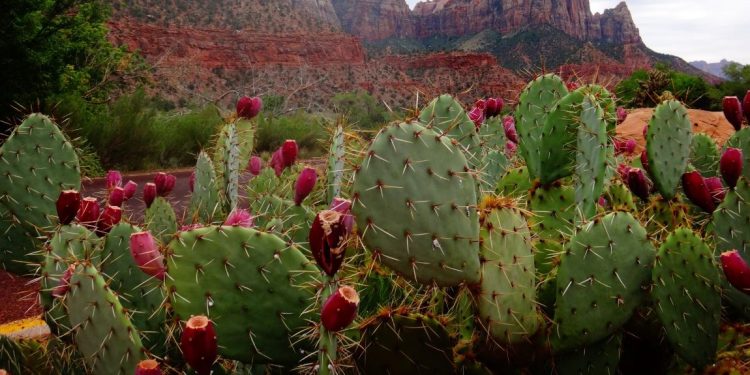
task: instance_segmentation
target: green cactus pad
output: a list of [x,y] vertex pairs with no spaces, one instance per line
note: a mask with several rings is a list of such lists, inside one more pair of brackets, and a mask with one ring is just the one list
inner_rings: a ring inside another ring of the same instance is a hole
[[689,215],[689,208],[682,200],[682,196],[678,194],[673,199],[669,200],[659,196],[651,196],[647,205],[641,214],[641,222],[645,223],[646,228],[650,235],[656,238],[664,238],[668,233],[681,226],[689,226],[691,219]]
[[628,213],[616,212],[584,225],[568,243],[562,256],[557,276],[557,291],[553,332],[553,345],[560,350],[592,344],[609,336],[626,322],[645,297],[642,287],[651,281],[651,267],[655,254],[655,250],[647,238],[645,229]]
[[255,217],[255,224],[260,228],[278,235],[287,242],[293,242],[297,245],[307,249],[308,237],[311,225],[316,213],[312,211],[304,205],[296,206],[293,201],[283,199],[274,195],[267,195],[250,203]]
[[21,347],[17,341],[3,335],[0,335],[0,369],[6,370],[10,375],[19,374],[23,374],[24,355]]
[[174,311],[179,319],[186,320],[193,315],[206,315],[215,322],[220,353],[223,357],[249,363],[294,364],[307,354],[307,343],[296,340],[291,336],[307,325],[308,320],[316,319],[308,308],[314,301],[314,285],[320,282],[316,277],[319,272],[296,247],[289,246],[277,236],[242,227],[205,227],[180,234],[168,247],[166,287],[170,293]]
[[614,211],[623,211],[633,213],[637,213],[637,207],[630,191],[628,187],[621,183],[612,183],[607,189],[605,193],[605,199],[607,200],[608,206]]
[[591,218],[596,212],[597,203],[604,190],[607,162],[607,154],[609,138],[607,134],[607,123],[605,119],[603,110],[591,95],[587,95],[583,101],[580,116],[580,123],[577,134],[577,150],[574,169],[575,183],[575,199],[580,213],[587,219]]
[[69,320],[60,300],[52,296],[52,290],[59,284],[60,278],[69,266],[77,262],[90,261],[97,263],[99,258],[97,247],[99,240],[96,235],[81,225],[74,224],[59,227],[52,239],[44,247],[44,259],[41,265],[41,281],[40,300],[45,311],[44,318],[51,330],[61,334],[71,328]]
[[120,374],[129,375],[134,373],[137,363],[145,357],[138,332],[132,324],[115,294],[109,288],[104,279],[93,265],[77,265],[76,270],[71,279],[70,290],[64,299],[73,329],[73,340],[78,350],[83,355],[91,374]]
[[343,126],[339,125],[335,128],[329,151],[327,165],[327,202],[332,202],[335,197],[340,197],[342,185],[344,181],[344,176],[346,156],[345,143],[345,136]]
[[[540,150],[540,163],[539,178],[543,184],[549,184],[558,179],[569,176],[573,173],[576,161],[577,137],[582,120],[583,102],[585,95],[582,91],[577,90],[567,94],[557,102],[547,117],[544,125]],[[600,123],[594,118],[591,125],[598,127]],[[601,117],[594,113],[592,117]]]
[[144,346],[152,352],[163,354],[163,346],[166,339],[163,331],[166,317],[165,310],[162,305],[165,300],[165,294],[161,286],[161,282],[141,271],[135,262],[130,252],[130,235],[142,231],[140,228],[127,223],[120,223],[112,228],[104,240],[101,256],[100,272],[109,277],[110,288],[118,294],[121,303],[127,310],[132,312],[130,318],[134,326],[142,333]]
[[561,78],[553,74],[547,74],[537,78],[526,86],[522,93],[515,113],[516,119],[516,127],[518,132],[520,153],[526,161],[530,176],[534,178],[540,176],[542,140],[543,129],[548,116],[557,102],[569,93]]
[[20,275],[28,275],[36,272],[36,267],[43,261],[43,257],[37,250],[41,244],[38,239],[28,234],[25,228],[19,223],[15,222],[10,214],[4,207],[0,206],[0,268],[12,273]]
[[[255,127],[252,121],[244,118],[239,118],[234,123],[228,124],[224,124],[218,134],[213,152],[214,169],[217,176],[217,188],[221,191],[225,191],[225,176],[224,172],[226,164],[225,158],[225,154],[228,134],[227,129],[233,125],[235,132],[237,141],[237,145],[239,153],[237,157],[240,163],[244,163],[248,162],[253,150],[254,146]],[[239,164],[238,169],[244,167]]]
[[554,360],[556,373],[560,375],[597,375],[604,374],[611,375],[618,374],[618,363],[619,365],[622,346],[622,334],[616,334],[600,341],[584,347],[556,356]]
[[724,200],[715,211],[713,214],[714,234],[717,250],[721,252],[733,250],[737,249],[746,261],[750,261],[750,221],[750,185],[747,178],[741,177],[734,190],[729,190]]
[[221,171],[221,176],[223,180],[225,210],[230,212],[237,207],[239,195],[240,150],[239,131],[236,124],[228,124],[223,130],[223,143],[222,147],[223,153],[223,167]]
[[666,331],[668,340],[683,359],[698,369],[712,363],[716,357],[717,342],[721,315],[721,301],[720,274],[710,249],[695,233],[684,227],[673,232],[660,247],[653,271],[653,284],[652,297],[656,311]]
[[505,147],[506,139],[500,115],[486,121],[480,129],[479,137],[481,141],[480,156],[479,176],[481,184],[480,186],[483,193],[492,193],[501,177],[504,175],[509,164],[509,160],[505,153]]
[[498,182],[496,189],[497,195],[508,197],[525,197],[526,195],[532,187],[527,167],[523,166],[517,168],[511,169],[507,171]]
[[165,197],[156,197],[151,206],[145,211],[145,228],[149,231],[163,244],[169,243],[172,239],[177,231],[177,221],[175,212],[170,202]]
[[533,250],[528,226],[522,213],[517,209],[502,203],[497,208],[498,201],[487,199],[482,206],[482,220],[481,237],[482,279],[480,285],[480,291],[477,301],[480,322],[499,344],[508,344],[527,340],[539,329],[540,319],[536,306],[536,281]]
[[648,130],[646,137],[647,143],[646,147],[650,170],[650,174],[654,181],[655,188],[666,198],[670,199],[675,196],[682,176],[686,170],[690,154],[690,148],[692,141],[692,126],[686,109],[680,102],[673,100],[663,102],[657,106],[649,123]]
[[576,218],[576,210],[574,197],[575,193],[572,187],[558,183],[546,187],[541,185],[535,187],[529,194],[528,207],[533,214],[529,219],[532,230],[538,234],[541,239],[556,241],[562,243],[573,231],[574,222]]
[[692,166],[700,172],[703,177],[711,177],[718,176],[718,173],[720,157],[717,144],[712,138],[704,134],[700,133],[701,134],[695,134],[692,140],[690,155],[690,162]]
[[222,216],[222,209],[220,199],[218,192],[217,179],[211,159],[205,152],[201,152],[198,156],[195,168],[195,178],[194,187],[190,202],[189,211],[192,216],[192,221],[207,224],[211,223],[213,219]]
[[392,124],[378,134],[368,151],[368,156],[358,170],[353,190],[353,210],[363,242],[383,263],[407,278],[423,283],[447,286],[479,281],[479,229],[477,213],[476,183],[463,154],[447,137],[443,137],[417,123]]
[[436,98],[420,111],[419,121],[427,128],[440,135],[443,135],[458,142],[462,151],[464,151],[467,160],[472,167],[479,166],[480,141],[475,124],[471,121],[459,102],[449,95],[445,94]]
[[358,347],[355,357],[359,369],[367,374],[390,374],[395,375],[436,374],[454,375],[456,371],[453,361],[453,348],[455,341],[449,334],[444,323],[436,319],[424,315],[394,313],[370,318],[360,329],[363,342]]
[[742,175],[746,178],[750,179],[750,127],[746,127],[736,132],[726,141],[725,148],[729,147],[741,149],[743,154],[743,166]]
[[57,224],[55,204],[62,190],[71,189],[80,190],[81,185],[79,164],[74,148],[53,122],[46,116],[39,114],[32,114],[13,132],[0,149],[0,201],[18,220],[33,237],[50,230]]

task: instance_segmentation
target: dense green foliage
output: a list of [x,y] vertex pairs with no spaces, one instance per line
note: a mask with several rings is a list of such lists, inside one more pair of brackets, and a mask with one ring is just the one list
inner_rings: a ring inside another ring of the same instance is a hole
[[629,107],[653,107],[660,103],[662,94],[666,91],[671,92],[673,96],[694,108],[713,110],[718,110],[720,105],[720,95],[719,90],[709,84],[701,77],[676,71],[663,64],[657,64],[652,70],[638,69],[628,78],[620,82],[616,88],[616,92],[622,103]]
[[727,80],[721,83],[719,87],[724,94],[728,96],[736,96],[742,99],[750,87],[750,65],[743,65],[733,62],[724,67],[724,72],[727,77]]
[[300,148],[300,153],[302,157],[309,156],[320,156],[323,152],[322,141],[326,140],[328,136],[326,132],[327,120],[320,116],[307,113],[301,110],[289,114],[274,116],[272,111],[270,115],[265,115],[261,114],[258,118],[258,126],[256,134],[255,147],[255,152],[273,152],[281,146],[286,139],[292,139],[296,140]]
[[334,96],[331,100],[332,105],[334,109],[344,114],[352,125],[356,128],[362,130],[377,130],[388,121],[392,117],[384,106],[375,98],[366,92],[360,91],[340,93]]

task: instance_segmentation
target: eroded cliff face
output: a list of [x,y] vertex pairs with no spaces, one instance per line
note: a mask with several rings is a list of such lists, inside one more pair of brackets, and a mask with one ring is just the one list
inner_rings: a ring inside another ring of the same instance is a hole
[[347,0],[333,0],[333,5],[344,30],[365,40],[380,40],[392,37],[404,38],[415,36],[415,29],[410,9],[404,0],[361,0],[357,1]]

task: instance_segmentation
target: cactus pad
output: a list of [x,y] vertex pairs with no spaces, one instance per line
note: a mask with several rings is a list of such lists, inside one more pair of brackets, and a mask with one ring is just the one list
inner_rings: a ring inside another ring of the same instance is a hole
[[190,202],[189,211],[192,216],[193,222],[210,223],[214,218],[222,216],[221,213],[222,209],[218,192],[217,179],[211,160],[205,152],[201,152],[198,156],[195,168],[195,180],[194,187]]
[[479,165],[480,140],[475,125],[469,118],[459,102],[449,95],[445,94],[436,98],[424,108],[420,112],[419,120],[427,128],[432,130],[436,133],[457,141],[462,151],[464,152],[469,163],[472,167]]
[[499,181],[496,188],[497,195],[508,197],[522,197],[526,195],[532,187],[527,167],[523,166],[517,168],[511,169],[505,172],[505,173]]
[[750,127],[746,127],[733,134],[726,142],[725,147],[731,147],[741,149],[743,153],[743,169],[742,174],[745,178],[750,179]]
[[240,143],[238,129],[236,124],[228,124],[222,131],[223,142],[222,146],[223,156],[222,160],[223,166],[221,175],[223,179],[225,208],[228,213],[237,207],[239,196],[239,182],[240,160]]
[[345,161],[346,156],[345,149],[345,136],[343,126],[339,125],[335,128],[329,152],[327,166],[327,202],[332,202],[335,197],[341,197],[341,190],[344,179]]
[[162,244],[166,244],[170,242],[177,231],[177,222],[176,215],[172,206],[166,198],[162,197],[156,197],[151,206],[145,211],[145,226]]
[[656,311],[666,331],[668,339],[679,355],[689,363],[699,369],[713,362],[716,357],[717,343],[721,313],[720,274],[710,249],[698,236],[688,229],[681,228],[673,232],[660,247],[653,271],[653,285],[652,296]]
[[703,177],[711,177],[718,176],[718,173],[720,157],[717,144],[712,138],[704,134],[700,133],[701,134],[695,134],[692,140],[690,155],[690,162],[692,166],[700,172]]
[[657,106],[648,127],[648,132],[646,136],[647,144],[647,153],[650,170],[650,174],[654,181],[655,187],[665,198],[670,199],[675,196],[681,178],[687,167],[690,154],[690,148],[692,141],[692,126],[686,109],[680,102],[673,100],[663,102]]
[[43,257],[36,251],[40,245],[40,241],[36,238],[28,234],[26,230],[21,224],[14,221],[9,213],[4,207],[0,206],[0,268],[19,275],[25,275],[34,273],[37,265],[43,261]]
[[[569,176],[573,173],[576,160],[577,136],[582,119],[583,101],[585,97],[582,91],[578,90],[569,93],[557,102],[547,117],[543,128],[540,152],[540,163],[539,178],[543,184],[549,184],[558,179]],[[598,127],[598,121],[589,121]],[[594,117],[601,117],[594,113]]]
[[294,364],[305,355],[306,347],[290,336],[307,325],[307,320],[313,318],[307,309],[313,302],[317,270],[296,247],[290,246],[274,235],[240,227],[206,227],[183,233],[170,243],[168,252],[166,285],[177,317],[184,321],[192,315],[206,315],[215,322],[220,352],[225,358],[256,363]]
[[424,283],[446,286],[479,281],[479,232],[475,178],[470,172],[466,159],[460,149],[448,140],[416,122],[391,125],[383,129],[374,140],[363,163],[358,169],[353,190],[353,210],[363,242],[382,262],[407,278]]
[[618,374],[618,363],[619,365],[622,346],[622,334],[616,334],[593,344],[559,355],[555,357],[555,365],[556,373],[562,375],[595,375],[604,374],[611,375]]
[[596,205],[604,189],[608,146],[607,123],[604,116],[604,111],[597,103],[593,97],[587,95],[583,101],[580,116],[580,123],[577,134],[577,143],[576,162],[574,170],[575,182],[575,199],[577,203],[579,212],[586,218],[591,218],[596,212]]
[[537,186],[531,191],[529,196],[528,207],[534,214],[529,219],[532,230],[538,234],[542,239],[556,241],[561,243],[572,234],[574,222],[576,215],[574,196],[574,190],[569,186],[557,182],[552,185],[546,187],[541,185]]
[[724,200],[715,211],[713,215],[713,220],[717,251],[722,252],[737,249],[746,261],[750,260],[750,220],[750,185],[747,178],[741,177],[738,183],[734,190],[728,191]]

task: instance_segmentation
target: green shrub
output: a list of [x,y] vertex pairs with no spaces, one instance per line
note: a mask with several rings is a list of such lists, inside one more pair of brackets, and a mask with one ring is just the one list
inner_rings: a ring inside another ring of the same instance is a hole
[[334,108],[345,115],[350,123],[357,129],[364,130],[376,130],[380,128],[391,119],[391,115],[387,110],[387,108],[366,92],[359,90],[360,91],[340,93],[334,96],[331,101]]
[[175,167],[191,165],[195,162],[196,156],[201,149],[209,147],[210,139],[218,130],[223,121],[218,109],[212,106],[207,106],[201,109],[195,109],[185,114],[163,114],[157,117],[154,123],[154,129],[157,137],[160,165],[166,167]]
[[322,154],[324,150],[323,144],[327,138],[326,128],[328,123],[326,119],[309,114],[301,110],[291,114],[275,117],[265,117],[261,114],[258,118],[258,128],[255,141],[255,153],[268,152],[273,152],[287,139],[292,139],[296,140],[300,148],[300,153],[301,157],[317,156]]
[[690,107],[709,110],[719,110],[720,100],[718,90],[709,84],[701,77],[675,71],[664,65],[658,65],[649,71],[641,69],[635,71],[631,76],[619,83],[616,89],[617,96],[626,107],[654,107],[661,101],[660,97],[665,91],[669,91],[678,99],[684,102]]

